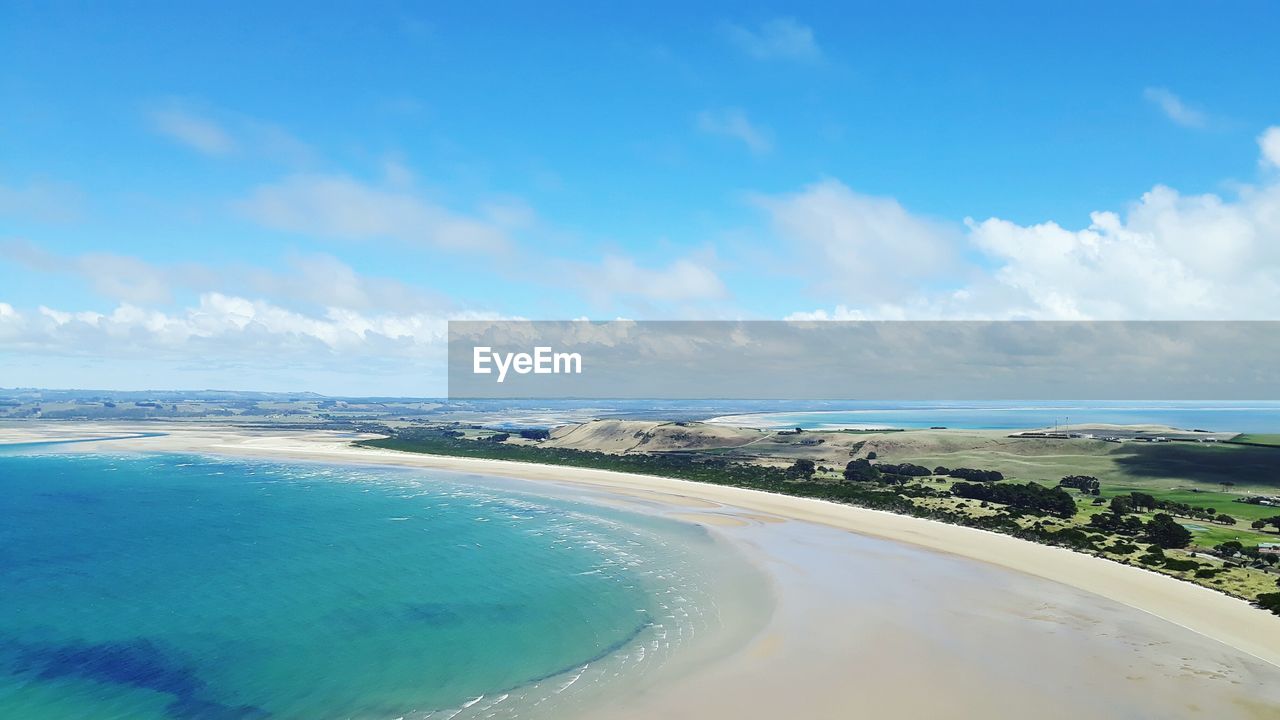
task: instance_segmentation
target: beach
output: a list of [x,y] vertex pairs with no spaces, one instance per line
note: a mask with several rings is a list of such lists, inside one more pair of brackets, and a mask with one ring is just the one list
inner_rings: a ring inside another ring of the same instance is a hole
[[807,717],[1015,717],[1145,716],[1266,718],[1280,711],[1280,619],[1229,596],[1137,568],[978,530],[821,501],[656,477],[580,468],[412,454],[351,446],[354,436],[324,431],[251,430],[220,426],[26,423],[0,426],[0,443],[115,437],[120,439],[67,444],[74,451],[184,452],[416,468],[518,479],[699,524],[741,549],[770,578],[772,613],[766,622],[721,657],[665,675],[662,684],[632,687],[600,712],[612,717],[773,717],[798,712]]

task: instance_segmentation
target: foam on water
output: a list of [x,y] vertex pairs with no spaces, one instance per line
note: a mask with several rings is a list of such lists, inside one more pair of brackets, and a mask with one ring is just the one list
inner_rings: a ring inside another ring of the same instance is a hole
[[101,718],[505,718],[556,717],[583,708],[619,683],[641,683],[696,638],[722,628],[712,565],[724,562],[704,532],[688,525],[519,490],[503,481],[413,471],[161,455],[22,454],[0,454],[0,596],[0,716],[36,720],[77,716]]

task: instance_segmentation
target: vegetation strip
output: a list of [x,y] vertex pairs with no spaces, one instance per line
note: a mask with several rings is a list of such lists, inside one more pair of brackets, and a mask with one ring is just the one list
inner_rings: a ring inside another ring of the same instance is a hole
[[[834,480],[818,476],[824,470],[808,460],[798,460],[788,468],[757,465],[708,454],[679,452],[619,454],[506,442],[513,433],[496,433],[474,440],[446,427],[397,430],[390,437],[358,441],[356,445],[408,452],[579,467],[660,476],[830,501],[998,532],[1029,541],[1059,546],[1129,564],[1134,564],[1252,601],[1280,616],[1280,592],[1242,591],[1223,585],[1227,577],[1248,581],[1237,585],[1253,589],[1274,582],[1270,574],[1280,557],[1231,540],[1208,549],[1188,550],[1193,534],[1175,520],[1175,515],[1233,526],[1236,520],[1227,514],[1138,492],[1114,496],[1105,511],[1085,515],[1077,505],[1077,496],[1102,505],[1100,481],[1090,476],[1068,475],[1052,488],[1035,482],[1006,482],[1000,472],[968,468],[926,467],[909,463],[873,463],[867,458],[853,459]],[[522,440],[536,443],[547,438],[546,430],[517,431]],[[1255,531],[1272,524],[1280,532],[1280,512],[1274,517],[1253,521]],[[1142,521],[1134,512],[1156,511],[1149,521]]]

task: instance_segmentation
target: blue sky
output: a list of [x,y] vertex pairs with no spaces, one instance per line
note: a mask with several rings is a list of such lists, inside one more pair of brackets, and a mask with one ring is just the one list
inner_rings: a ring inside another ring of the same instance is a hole
[[0,385],[309,389],[334,393],[443,393],[440,335],[447,318],[1275,318],[1280,303],[1280,101],[1274,90],[1280,6],[1270,2],[1029,4],[663,4],[589,8],[582,4],[212,4],[7,2],[0,15]]

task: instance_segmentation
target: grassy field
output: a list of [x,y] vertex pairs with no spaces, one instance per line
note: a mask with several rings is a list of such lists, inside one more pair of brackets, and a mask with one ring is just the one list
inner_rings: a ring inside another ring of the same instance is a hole
[[[1261,494],[1280,494],[1280,448],[1202,443],[1112,443],[1089,440],[1043,439],[1017,439],[989,433],[910,431],[890,435],[868,436],[859,453],[875,450],[879,462],[909,462],[927,466],[965,467],[1001,471],[1008,481],[1054,485],[1066,475],[1087,475],[1099,478],[1103,500],[1133,492],[1149,493],[1160,500],[1213,509],[1237,519],[1236,526],[1179,518],[1193,533],[1195,546],[1210,547],[1232,539],[1251,546],[1263,542],[1280,542],[1280,534],[1251,530],[1251,521],[1280,514],[1280,508],[1236,502],[1239,498]],[[1090,516],[1107,510],[1107,505],[1093,506],[1091,496],[1079,495],[1078,522],[1087,523]],[[774,450],[768,443],[756,443],[752,450]],[[950,487],[950,478],[937,487]],[[1152,514],[1138,514],[1145,522]]]
[[1280,447],[1280,434],[1240,434],[1230,440],[1231,443],[1238,443],[1242,444]]
[[1224,483],[1232,483],[1232,493],[1280,494],[1280,448],[1204,443],[1110,443],[1092,440],[1006,439],[982,442],[958,443],[953,439],[945,445],[924,436],[913,442],[869,442],[866,447],[877,449],[880,458],[894,462],[912,462],[927,466],[968,467],[998,470],[1011,479],[1054,483],[1065,475],[1090,475],[1099,478],[1105,487],[1122,487],[1144,490],[1182,490],[1221,491]]

